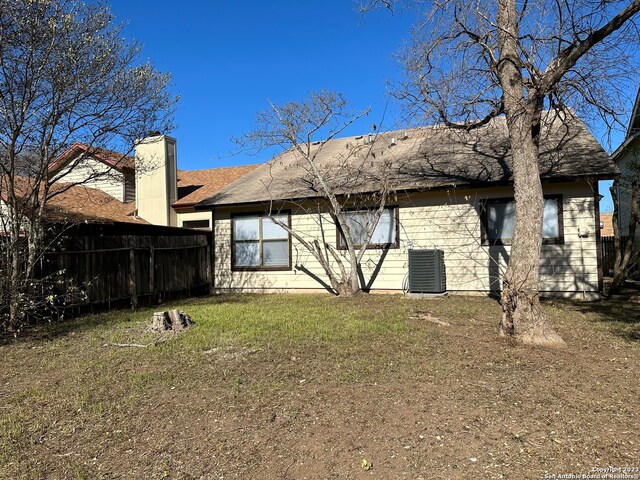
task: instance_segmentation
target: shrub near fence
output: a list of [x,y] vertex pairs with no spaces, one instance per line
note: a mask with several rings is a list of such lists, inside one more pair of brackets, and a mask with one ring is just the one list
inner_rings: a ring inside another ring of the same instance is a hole
[[147,225],[126,226],[116,225],[90,225],[75,229],[66,236],[58,248],[45,254],[41,275],[55,283],[57,294],[64,296],[66,306],[107,305],[129,302],[134,308],[141,302],[149,304],[169,296],[205,293],[209,291],[212,277],[211,266],[211,233]]

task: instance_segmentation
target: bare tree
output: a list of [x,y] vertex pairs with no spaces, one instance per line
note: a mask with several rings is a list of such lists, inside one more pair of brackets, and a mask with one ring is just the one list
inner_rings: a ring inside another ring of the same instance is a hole
[[170,76],[156,71],[151,64],[139,62],[140,45],[124,40],[107,7],[74,0],[0,0],[0,168],[3,211],[5,261],[2,266],[8,294],[2,308],[3,321],[9,328],[17,328],[24,319],[30,303],[26,301],[37,261],[42,252],[44,230],[43,220],[48,201],[65,189],[54,182],[81,163],[82,157],[69,165],[63,173],[51,168],[53,161],[75,141],[84,142],[89,148],[109,146],[130,152],[136,138],[142,138],[150,130],[166,131],[170,128],[173,108],[177,99],[167,91]]
[[[505,115],[509,131],[516,210],[515,227],[508,268],[504,276],[501,301],[504,312],[499,326],[500,333],[531,344],[560,345],[564,343],[547,323],[539,301],[539,267],[542,240],[543,196],[538,162],[541,125],[544,109],[564,110],[569,106],[587,120],[602,120],[609,126],[619,122],[616,114],[627,101],[625,88],[638,72],[632,68],[639,37],[634,19],[640,8],[640,0],[598,2],[533,0],[518,3],[514,0],[449,0],[435,3],[414,30],[413,43],[402,55],[408,81],[398,89],[397,95],[406,100],[413,112],[450,127],[471,130],[486,124],[497,115]],[[391,3],[374,0],[361,5],[364,10],[378,6],[389,7]],[[413,2],[409,6],[419,8],[419,2]]]
[[[361,141],[346,144],[344,150],[332,156],[332,162],[319,162],[328,143],[354,122],[368,114],[369,110],[353,114],[347,112],[347,103],[341,94],[323,91],[318,93],[311,93],[306,101],[287,103],[281,106],[272,104],[270,109],[257,114],[257,128],[237,140],[244,147],[250,146],[261,151],[276,148],[299,159],[302,171],[295,174],[291,181],[291,187],[296,188],[301,183],[307,188],[317,193],[315,202],[293,200],[299,211],[315,220],[318,228],[316,236],[310,239],[306,232],[298,231],[276,218],[282,203],[275,199],[271,201],[269,212],[272,221],[284,229],[319,262],[335,294],[354,295],[362,290],[359,274],[363,257],[370,244],[391,193],[388,173],[391,167],[379,158],[374,169],[368,164],[377,136],[373,134]],[[325,238],[324,218],[327,213],[340,233],[345,249],[339,250]],[[274,193],[270,185],[265,185],[268,192]],[[277,155],[271,162],[280,161]],[[358,211],[358,216],[353,214],[354,209]]]

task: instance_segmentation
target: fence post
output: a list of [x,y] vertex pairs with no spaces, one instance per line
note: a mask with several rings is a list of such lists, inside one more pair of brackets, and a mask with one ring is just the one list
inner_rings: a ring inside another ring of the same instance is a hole
[[138,304],[137,294],[136,277],[135,252],[135,248],[130,248],[130,257],[129,280],[129,292],[130,290],[132,308],[137,308]]
[[[93,310],[93,304],[95,287],[91,284],[94,277],[93,264],[93,258],[94,254],[92,251],[91,239],[88,237],[83,238],[83,244],[85,252],[85,279],[86,289],[85,287],[87,298]],[[80,282],[78,280],[78,287],[80,286]]]
[[149,247],[149,289],[153,300],[155,292],[155,254],[154,247],[153,245]]
[[209,244],[207,243],[205,251],[206,278],[209,285],[209,292],[211,292],[213,284],[212,273],[212,267],[211,248]]

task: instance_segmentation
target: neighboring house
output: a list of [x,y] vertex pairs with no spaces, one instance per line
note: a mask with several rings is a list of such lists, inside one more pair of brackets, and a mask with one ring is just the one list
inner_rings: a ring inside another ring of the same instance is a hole
[[[102,190],[85,186],[61,182],[57,182],[51,186],[42,218],[45,223],[54,223],[64,225],[69,225],[85,223],[136,224],[149,224],[144,220],[132,215],[135,207],[133,202],[121,202]],[[32,197],[34,190],[32,179],[19,176],[14,178],[15,190],[19,202],[23,202]],[[0,211],[5,214],[7,207],[5,203],[6,197],[4,193],[0,195],[3,201],[0,207]],[[10,227],[4,223],[7,217],[3,217],[0,222],[0,232]],[[0,181],[0,192],[6,192],[6,177]]]
[[613,213],[600,213],[600,236],[604,237],[614,236],[613,221]]
[[205,170],[186,171],[177,169],[177,148],[175,139],[165,135],[160,135],[147,138],[137,144],[135,153],[136,163],[136,214],[153,224],[159,225],[211,229],[211,214],[196,210],[192,207],[201,200],[214,194],[219,190],[248,172],[256,168],[256,165],[217,168]]
[[[618,224],[621,236],[627,236],[629,232],[629,224],[632,182],[635,182],[636,188],[640,188],[640,88],[639,88],[632,112],[624,141],[615,151],[612,155],[612,159],[617,165],[620,170],[620,177],[619,186],[617,191],[618,201]],[[636,245],[640,250],[640,225],[636,226],[635,239]]]
[[58,181],[73,184],[80,184],[103,191],[119,201],[125,203],[135,200],[135,173],[134,158],[117,152],[95,147],[90,147],[81,143],[75,143],[53,162],[49,168],[50,171]]
[[[368,291],[403,291],[407,285],[409,249],[439,249],[444,251],[447,291],[460,293],[497,292],[501,287],[501,279],[509,257],[514,210],[508,134],[505,119],[501,117],[478,129],[469,132],[439,127],[428,127],[399,132],[335,139],[315,144],[315,163],[344,200],[351,195],[373,193],[380,188],[376,182],[383,177],[393,194],[373,234],[373,242],[362,261],[361,283]],[[342,241],[314,178],[298,153],[291,149],[236,180],[196,206],[198,210],[214,211],[214,289],[221,291],[308,291],[326,287],[327,279],[315,258],[283,229],[269,220],[269,211],[308,239],[324,239],[339,251]],[[615,177],[619,170],[583,123],[572,114],[562,117],[545,113],[540,146],[540,166],[545,199],[544,238],[540,268],[542,293],[581,298],[597,298],[601,283],[598,181]],[[360,211],[346,213],[353,222],[367,217]]]
[[157,134],[142,141],[136,146],[135,157],[76,142],[51,164],[50,171],[56,180],[55,188],[65,190],[63,194],[54,196],[51,201],[51,212],[56,211],[56,218],[61,221],[66,213],[69,221],[93,221],[147,223],[158,225],[206,229],[211,229],[211,213],[194,210],[194,205],[256,167],[255,165],[189,171],[177,169],[177,152],[175,138]]
[[[145,220],[132,215],[135,205],[131,202],[125,203],[116,200],[102,190],[81,185],[56,184],[51,188],[55,194],[47,203],[46,218],[50,221],[62,221],[70,223],[125,223],[148,224]],[[59,189],[60,193],[55,192]]]

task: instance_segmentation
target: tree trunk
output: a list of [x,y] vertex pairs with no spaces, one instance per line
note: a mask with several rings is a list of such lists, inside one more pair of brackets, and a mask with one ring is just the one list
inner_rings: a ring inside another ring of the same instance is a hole
[[21,268],[22,264],[21,259],[20,236],[20,219],[15,210],[15,205],[10,203],[9,208],[10,227],[11,231],[9,238],[9,243],[8,247],[9,251],[10,263],[8,300],[9,306],[9,316],[6,328],[10,331],[14,331],[18,329],[22,322],[22,311],[20,298],[21,296],[22,283]]
[[153,312],[152,324],[150,326],[151,330],[162,332],[170,330],[176,333],[192,326],[194,323],[190,316],[183,312],[176,309],[162,312]]
[[350,295],[354,295],[359,294],[361,290],[360,283],[358,275],[359,264],[355,250],[355,248],[352,244],[352,247],[349,252],[350,264],[350,269],[348,282],[348,286],[350,290]]
[[338,295],[341,296],[349,297],[358,295],[361,291],[360,285],[356,269],[352,269],[349,277],[339,282],[332,282],[332,285]]
[[499,0],[498,23],[501,27],[498,32],[498,44],[500,55],[497,72],[503,92],[504,107],[509,134],[513,167],[514,195],[516,207],[515,212],[515,224],[509,261],[503,282],[501,301],[503,313],[499,328],[500,335],[514,338],[524,343],[547,346],[564,346],[564,341],[547,325],[539,300],[539,268],[542,239],[542,227],[544,202],[538,164],[540,124],[543,100],[534,90],[529,90],[525,96],[525,86],[521,71],[517,40],[518,32],[515,0]]
[[538,148],[530,133],[532,124],[536,124],[535,116],[537,112],[529,113],[520,112],[509,123],[513,159],[514,191],[516,207],[516,218],[509,263],[505,274],[501,301],[503,313],[500,325],[500,335],[513,337],[525,343],[549,346],[561,346],[565,342],[547,325],[539,300],[539,268],[542,239],[543,208],[544,200],[538,169]]

